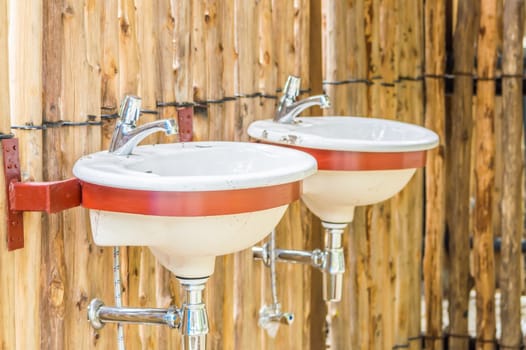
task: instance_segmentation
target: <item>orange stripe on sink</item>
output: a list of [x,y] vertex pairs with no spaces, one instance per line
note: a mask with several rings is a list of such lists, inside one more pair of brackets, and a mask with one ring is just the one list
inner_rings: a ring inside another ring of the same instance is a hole
[[300,198],[302,181],[297,181],[290,183],[263,187],[244,189],[213,191],[182,192],[172,191],[152,191],[123,189],[81,182],[82,190],[82,205],[87,208],[107,211],[160,216],[206,216],[236,214],[264,210],[288,204]]
[[280,146],[290,147],[307,153],[313,156],[318,161],[318,170],[334,170],[347,171],[370,170],[390,170],[416,168],[424,167],[426,162],[426,151],[398,152],[364,152],[348,151],[326,150],[317,149],[288,145],[284,145],[280,144]]

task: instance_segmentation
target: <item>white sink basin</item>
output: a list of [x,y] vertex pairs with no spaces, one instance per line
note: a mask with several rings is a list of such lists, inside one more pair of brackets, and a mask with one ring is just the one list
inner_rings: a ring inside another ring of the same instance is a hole
[[303,179],[316,171],[316,160],[305,153],[285,148],[262,144],[233,142],[192,142],[173,144],[138,146],[130,156],[118,156],[104,151],[85,156],[76,162],[72,172],[82,183],[82,205],[90,210],[91,228],[95,244],[106,246],[148,246],[159,261],[177,276],[184,278],[196,278],[207,277],[213,273],[215,257],[248,248],[268,235],[281,218],[289,203],[299,198]]
[[416,125],[388,120],[373,118],[347,117],[299,117],[296,123],[290,124],[277,123],[271,120],[262,120],[252,123],[248,129],[248,134],[255,139],[298,149],[310,154],[315,157],[318,163],[318,172],[304,181],[302,199],[310,210],[324,221],[335,223],[347,223],[352,221],[355,206],[373,204],[392,197],[404,187],[418,168],[425,166],[426,150],[438,146],[438,135],[427,129]]

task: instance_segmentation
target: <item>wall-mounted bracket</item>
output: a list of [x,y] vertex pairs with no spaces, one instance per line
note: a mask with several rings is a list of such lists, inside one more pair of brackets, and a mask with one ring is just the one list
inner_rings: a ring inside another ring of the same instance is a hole
[[62,181],[44,182],[21,182],[20,166],[18,144],[18,139],[13,138],[2,140],[2,150],[4,163],[5,185],[7,204],[7,246],[9,251],[24,248],[23,211],[44,211],[48,213],[54,213],[81,205],[81,188],[78,179],[74,178]]
[[186,108],[181,108],[177,110],[178,121],[179,137],[180,142],[188,142],[192,141],[193,137],[193,107],[184,107]]
[[2,140],[2,148],[4,164],[5,187],[7,204],[7,246],[9,251],[21,248],[24,246],[23,223],[23,217],[22,212],[13,210],[9,198],[10,196],[9,191],[11,183],[20,181],[20,165],[18,151],[18,139],[14,138]]

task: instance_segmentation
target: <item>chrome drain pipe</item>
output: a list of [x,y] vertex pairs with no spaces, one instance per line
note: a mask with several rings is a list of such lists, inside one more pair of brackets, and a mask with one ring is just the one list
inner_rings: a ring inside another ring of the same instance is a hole
[[203,292],[206,280],[182,279],[178,278],[185,291],[185,301],[181,309],[182,313],[181,332],[183,335],[183,350],[206,350],[206,336],[209,331],[207,311],[203,299]]
[[275,337],[280,324],[291,325],[294,320],[294,314],[287,312],[282,312],[280,302],[279,304],[277,289],[277,279],[275,261],[276,263],[275,234],[275,229],[271,233],[269,242],[265,244],[264,248],[261,249],[261,253],[265,252],[265,265],[270,269],[270,279],[272,303],[269,305],[263,305],[259,311],[259,316],[258,325],[267,331],[267,334],[272,337]]
[[342,244],[342,236],[347,224],[338,224],[323,222],[322,223],[325,230],[325,243],[324,260],[321,267],[321,271],[323,272],[323,299],[326,301],[340,301],[342,296],[343,282],[343,277],[345,270],[345,261],[344,252]]
[[[325,259],[325,252],[318,249],[311,251],[307,251],[287,249],[282,249],[276,248],[274,251],[275,257],[275,261],[280,262],[286,262],[296,264],[306,264],[317,268],[321,268]],[[271,256],[270,247],[266,244],[262,247],[252,247],[253,258],[257,260],[262,260],[266,267],[270,267],[271,261],[270,254]]]
[[164,309],[158,308],[139,308],[113,307],[105,306],[103,302],[99,299],[93,299],[88,306],[88,318],[90,321],[93,328],[100,329],[107,323],[145,324],[156,325],[165,325],[171,328],[180,328],[181,322],[181,314],[180,310],[173,308]]
[[252,247],[253,259],[262,260],[267,267],[271,267],[272,261],[303,264],[310,265],[322,271],[323,275],[323,299],[330,302],[339,301],[341,300],[343,284],[343,277],[345,270],[345,263],[344,250],[342,244],[342,236],[344,231],[348,224],[322,222],[325,232],[325,248],[323,251],[319,249],[315,249],[311,251],[284,249],[275,248],[267,243],[261,247]]
[[204,302],[203,296],[205,284],[208,278],[190,279],[178,278],[185,293],[185,298],[184,302],[180,308],[173,307],[167,308],[143,308],[115,307],[105,306],[101,300],[97,299],[93,299],[88,306],[88,318],[93,328],[100,329],[107,323],[143,324],[152,325],[164,325],[174,329],[179,329],[183,336],[182,339],[183,350],[206,350],[206,336],[209,332],[207,311]]

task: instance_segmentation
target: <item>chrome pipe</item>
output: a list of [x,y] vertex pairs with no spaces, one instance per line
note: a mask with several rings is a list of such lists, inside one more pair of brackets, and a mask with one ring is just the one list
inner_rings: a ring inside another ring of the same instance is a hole
[[182,314],[181,331],[183,335],[182,340],[182,349],[187,350],[206,350],[206,336],[209,331],[207,311],[203,299],[203,292],[207,278],[201,279],[188,279],[178,278],[185,291],[185,300],[181,309]]
[[184,335],[182,341],[182,349],[185,350],[205,350],[206,348],[206,335],[202,335],[192,336]]
[[[296,263],[301,264],[305,264],[320,268],[322,266],[324,259],[324,252],[318,249],[311,251],[296,250],[284,249],[275,249],[275,261],[282,262]],[[270,265],[270,258],[268,249],[265,245],[264,247],[253,247],[252,250],[254,259],[262,260],[265,265],[268,266]]]
[[100,299],[93,299],[88,306],[88,318],[93,328],[100,329],[107,323],[145,324],[154,325],[165,325],[171,328],[179,329],[183,335],[182,340],[183,350],[204,350],[206,347],[206,336],[209,331],[208,322],[208,318],[203,298],[203,291],[208,277],[197,279],[188,279],[178,278],[185,292],[185,299],[181,309],[173,307],[168,309],[158,308],[137,308],[107,307]]
[[102,301],[98,299],[93,299],[88,308],[88,317],[94,329],[101,329],[105,323],[147,324],[154,325],[165,325],[171,328],[180,328],[181,324],[181,314],[180,310],[173,308],[164,309],[158,308],[135,308],[113,307],[104,306]]
[[345,270],[345,263],[344,250],[342,244],[342,235],[348,223],[341,224],[322,222],[325,232],[325,249],[322,251],[318,249],[311,251],[280,249],[272,249],[267,243],[262,247],[252,247],[253,258],[261,260],[268,267],[270,267],[272,260],[280,262],[297,263],[310,265],[321,270],[323,274],[323,285],[322,292],[324,300],[330,302],[341,300],[343,284],[343,277]]
[[342,236],[347,224],[338,224],[323,222],[321,223],[325,230],[325,244],[324,259],[321,267],[320,267],[323,273],[323,288],[322,292],[324,300],[330,302],[340,301],[342,296],[343,282],[343,277],[345,270],[345,262],[344,251],[342,245]]
[[264,305],[260,308],[259,313],[258,325],[267,331],[270,336],[275,336],[277,329],[276,325],[283,324],[290,325],[294,320],[294,315],[291,313],[281,311],[281,304],[279,303],[277,291],[277,280],[276,267],[277,251],[275,247],[276,236],[275,229],[271,233],[269,242],[265,244],[260,253],[265,255],[266,259],[265,265],[270,269],[270,279],[272,303],[269,305]]

